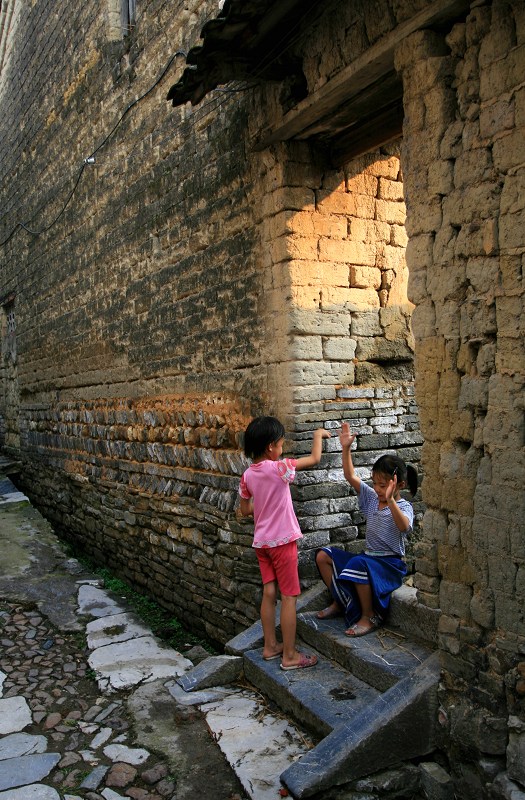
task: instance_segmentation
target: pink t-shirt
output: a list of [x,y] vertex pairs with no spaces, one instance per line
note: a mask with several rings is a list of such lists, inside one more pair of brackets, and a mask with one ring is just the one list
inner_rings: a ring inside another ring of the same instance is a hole
[[250,466],[243,474],[239,489],[240,496],[245,499],[253,498],[255,529],[253,547],[275,547],[302,538],[302,534],[293,508],[289,484],[294,480],[296,459],[285,459],[280,461],[264,460]]

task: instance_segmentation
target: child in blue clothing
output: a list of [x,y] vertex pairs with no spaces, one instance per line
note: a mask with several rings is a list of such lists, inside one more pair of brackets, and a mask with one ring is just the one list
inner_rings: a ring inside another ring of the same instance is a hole
[[317,552],[316,561],[321,577],[333,596],[332,604],[316,614],[319,619],[326,619],[343,613],[348,627],[346,634],[352,637],[362,636],[376,629],[381,623],[388,608],[392,591],[400,586],[406,573],[406,566],[403,560],[406,537],[412,529],[413,519],[413,509],[410,503],[401,497],[400,490],[408,486],[412,496],[416,494],[418,481],[416,469],[395,455],[383,455],[372,467],[372,488],[356,475],[351,455],[351,446],[357,436],[350,431],[349,423],[343,423],[339,437],[342,445],[343,469],[345,477],[358,494],[360,507],[366,518],[366,531],[365,550],[361,554],[353,556],[338,548],[324,547]]

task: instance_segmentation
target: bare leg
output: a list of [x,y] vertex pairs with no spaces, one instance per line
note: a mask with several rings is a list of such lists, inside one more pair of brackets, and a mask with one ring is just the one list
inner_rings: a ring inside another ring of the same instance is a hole
[[283,640],[283,651],[281,664],[281,668],[286,669],[301,668],[314,666],[318,660],[316,655],[312,654],[302,653],[297,650],[295,641],[296,635],[296,606],[297,596],[281,596],[281,628]]
[[260,614],[264,638],[263,657],[267,659],[276,656],[282,652],[283,646],[277,642],[275,622],[276,614],[277,586],[276,581],[272,581],[263,585],[263,595],[260,608]]
[[[320,550],[316,556],[316,562],[323,581],[328,588],[330,588],[332,577],[332,566],[333,562],[331,557],[324,551]],[[326,619],[340,614],[341,610],[338,603],[334,600],[328,607],[317,613],[317,617],[320,619]]]
[[376,626],[370,620],[375,616],[375,612],[373,608],[373,601],[372,592],[370,584],[362,584],[356,583],[354,584],[361,606],[361,617],[357,623],[346,631],[351,635],[354,630],[358,629],[357,635],[362,635],[370,630],[373,630]]
[[298,652],[295,645],[296,635],[296,604],[297,598],[294,596],[286,596],[281,596],[281,612],[280,619],[283,642],[283,656],[282,663],[286,666],[298,662],[300,654]]

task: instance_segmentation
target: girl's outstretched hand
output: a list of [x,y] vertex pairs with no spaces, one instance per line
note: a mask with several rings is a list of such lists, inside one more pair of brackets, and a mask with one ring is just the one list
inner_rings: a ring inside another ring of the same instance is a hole
[[344,422],[343,421],[339,435],[340,442],[343,448],[350,447],[356,438],[356,434],[352,434],[348,423]]

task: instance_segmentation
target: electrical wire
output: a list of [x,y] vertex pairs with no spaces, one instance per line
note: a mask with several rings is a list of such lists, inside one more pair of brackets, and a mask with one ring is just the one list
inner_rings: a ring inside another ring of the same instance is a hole
[[52,228],[58,221],[65,212],[74,195],[79,184],[86,165],[93,162],[97,153],[104,147],[132,108],[148,96],[160,83],[170,68],[177,56],[182,56],[187,57],[187,52],[178,49],[171,57],[162,71],[156,80],[143,94],[128,104],[116,122],[113,127],[102,141],[84,160],[80,168],[75,182],[59,212],[49,224],[37,230],[30,228],[27,222],[18,222],[8,236],[0,243],[0,247],[5,246],[20,228],[35,236],[40,236]]
[[[110,139],[130,111],[156,88],[166,75],[174,61],[179,56],[187,57],[187,52],[178,49],[170,58],[155,82],[140,96],[128,104],[112,128],[99,145],[84,159],[72,188],[58,213],[50,223],[39,229],[32,229],[27,222],[18,222],[7,237],[0,243],[0,247],[4,247],[13,237],[18,230],[22,229],[34,236],[42,235],[51,229],[64,214],[76,191],[86,166],[94,161],[96,154],[100,152]],[[217,87],[212,91],[218,95],[201,105],[190,120],[193,124],[221,106],[229,99],[228,95],[244,92],[257,87],[259,83],[252,83],[238,88]],[[263,74],[264,70],[278,59],[284,50],[297,41],[298,35],[290,37],[290,28],[255,67],[253,74],[255,78]],[[291,30],[298,31],[302,22],[300,17]],[[173,133],[158,143],[161,144],[173,137]],[[204,24],[215,15],[210,13],[205,19]],[[316,18],[320,17],[321,13],[319,9]],[[279,49],[284,41],[285,48]]]

